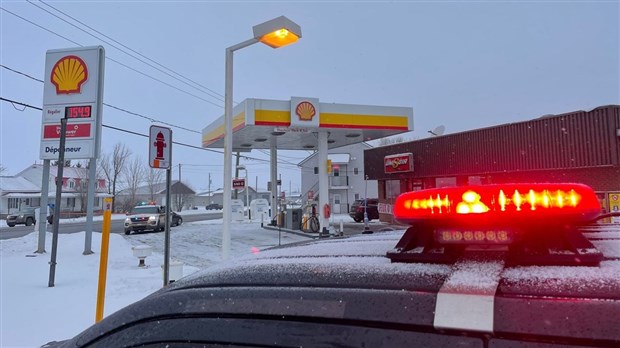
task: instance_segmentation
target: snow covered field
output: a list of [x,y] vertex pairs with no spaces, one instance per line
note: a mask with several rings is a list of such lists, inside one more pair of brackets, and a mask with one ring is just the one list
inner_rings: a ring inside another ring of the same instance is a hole
[[[46,254],[33,254],[37,247],[37,233],[32,233],[21,238],[0,240],[0,347],[37,347],[50,341],[70,338],[94,323],[95,318],[97,287],[100,253],[101,233],[92,233],[92,249],[96,254],[83,256],[85,232],[72,234],[60,234],[54,287],[48,287],[52,234],[48,233],[46,239]],[[146,233],[127,236],[112,233],[110,237],[110,243],[105,305],[105,316],[161,288],[163,283],[162,269],[164,233]],[[171,259],[184,262],[184,276],[221,261],[221,239],[222,219],[183,223],[181,228],[171,228]],[[269,247],[277,246],[279,242],[279,232],[260,228],[260,221],[247,222],[233,223],[231,229],[232,240],[231,257],[237,257]],[[145,259],[147,267],[138,268],[138,259],[133,256],[131,247],[140,244],[153,245],[153,255]],[[307,240],[309,238],[287,233],[281,233],[281,244]],[[125,215],[117,215],[114,219],[124,219]]]

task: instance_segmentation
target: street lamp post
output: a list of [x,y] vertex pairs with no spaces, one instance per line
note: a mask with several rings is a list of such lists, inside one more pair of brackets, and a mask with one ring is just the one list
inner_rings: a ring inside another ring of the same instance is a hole
[[373,233],[370,231],[369,224],[369,223],[367,211],[368,202],[367,193],[367,185],[368,175],[365,175],[365,195],[364,202],[365,200],[364,207],[364,232],[362,233]]
[[245,191],[247,211],[248,219],[250,219],[250,210],[249,191],[248,172],[246,167],[242,165],[238,165],[240,166],[237,166],[237,169],[246,171],[245,172]]
[[281,16],[253,27],[253,38],[227,48],[225,52],[225,111],[224,115],[225,123],[224,148],[224,177],[223,210],[222,251],[222,258],[225,260],[229,258],[231,239],[230,233],[231,215],[232,169],[232,111],[233,89],[233,52],[258,42],[262,42],[267,45],[273,48],[278,48],[295,42],[302,36],[300,26],[282,15]]

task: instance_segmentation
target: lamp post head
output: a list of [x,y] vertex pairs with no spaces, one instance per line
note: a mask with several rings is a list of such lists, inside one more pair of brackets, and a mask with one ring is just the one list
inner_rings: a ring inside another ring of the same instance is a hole
[[301,27],[297,24],[284,16],[281,16],[257,25],[253,27],[254,38],[267,45],[273,48],[277,48],[294,43],[300,38],[302,37],[301,31]]

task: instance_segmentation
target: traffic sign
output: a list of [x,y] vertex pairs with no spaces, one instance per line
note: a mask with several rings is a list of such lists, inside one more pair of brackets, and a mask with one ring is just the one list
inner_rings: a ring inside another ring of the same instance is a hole
[[235,189],[239,190],[240,189],[244,189],[246,185],[245,183],[245,179],[243,178],[233,178],[232,183],[232,188]]
[[172,132],[170,128],[152,125],[149,131],[149,164],[152,168],[165,169],[170,169],[171,165],[172,143]]

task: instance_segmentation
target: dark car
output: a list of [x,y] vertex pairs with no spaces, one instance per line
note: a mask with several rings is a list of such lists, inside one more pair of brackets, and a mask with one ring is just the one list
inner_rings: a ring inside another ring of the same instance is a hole
[[23,224],[27,226],[30,226],[36,223],[35,208],[25,208],[15,213],[9,214],[6,218],[6,223],[9,227],[13,227],[18,224]]
[[183,223],[183,219],[182,216],[173,211],[171,213],[172,215],[171,226],[178,226],[182,224]]
[[[371,198],[366,200],[362,199],[355,200],[350,209],[349,214],[355,222],[362,222],[364,219],[364,214],[365,208],[367,212],[369,222],[373,219],[379,219],[378,206],[378,199],[374,198]],[[366,208],[365,206],[365,205],[365,201],[369,202]]]
[[223,209],[223,206],[219,204],[215,203],[210,203],[212,204],[209,204],[205,207],[207,211],[208,210],[219,210]]
[[[597,196],[591,188],[578,184],[510,184],[436,189],[401,194],[394,203],[394,218],[411,226],[405,231],[392,231],[304,242],[256,252],[240,259],[220,263],[182,279],[113,314],[68,341],[49,343],[47,347],[435,347],[549,348],[598,346],[620,347],[620,265],[618,261],[616,229],[595,223],[609,215],[601,215]],[[522,200],[520,192],[526,192],[529,200]],[[504,192],[514,192],[513,198],[507,198]]]
[[[528,268],[504,266],[495,253],[488,257],[464,257],[454,265],[418,263],[392,263],[386,256],[403,235],[402,230],[350,237],[306,242],[263,251],[254,255],[212,267],[184,278],[142,300],[112,314],[69,341],[49,343],[47,347],[229,347],[549,347],[563,347],[574,343],[581,347],[590,345],[613,346],[620,344],[620,300],[615,289],[620,288],[620,279],[615,276],[620,268],[616,260],[602,268],[584,268],[589,272],[599,272],[602,280],[584,284],[581,272],[570,272],[562,267],[542,267]],[[540,277],[526,276],[529,269]],[[484,326],[466,327],[470,324]]]

